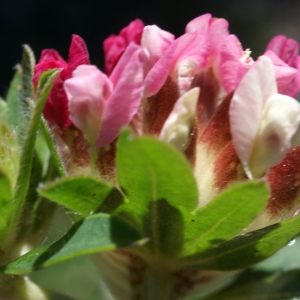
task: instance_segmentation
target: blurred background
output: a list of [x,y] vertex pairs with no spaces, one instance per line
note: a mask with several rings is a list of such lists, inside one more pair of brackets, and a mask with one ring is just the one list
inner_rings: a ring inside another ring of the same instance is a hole
[[251,0],[247,1],[239,0],[187,0],[183,1],[175,0],[64,0],[43,1],[39,0],[16,0],[10,1],[0,0],[0,96],[4,96],[13,75],[13,67],[20,61],[22,49],[21,45],[26,43],[31,46],[38,61],[42,48],[55,48],[66,60],[72,32],[78,34],[86,41],[90,54],[91,62],[103,69],[103,56],[102,43],[104,39],[112,33],[116,34],[131,21],[136,18],[141,18],[145,24],[156,24],[160,27],[178,36],[182,34],[187,22],[197,16],[209,12],[214,16],[227,19],[230,24],[230,32],[238,36],[244,48],[251,48],[253,59],[262,54],[268,42],[274,35],[283,34],[293,38],[300,42],[300,0]]

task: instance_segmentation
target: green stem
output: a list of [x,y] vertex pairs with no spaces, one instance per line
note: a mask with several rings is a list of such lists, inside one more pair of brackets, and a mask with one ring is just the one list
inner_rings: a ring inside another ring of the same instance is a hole
[[58,70],[52,70],[41,76],[40,82],[41,86],[38,95],[38,100],[34,108],[30,121],[28,131],[24,145],[21,153],[20,164],[20,168],[15,189],[14,203],[15,207],[14,206],[15,211],[12,220],[12,224],[17,224],[23,208],[27,193],[30,181],[30,177],[34,152],[35,147],[34,146],[42,112],[47,99],[49,93],[56,78],[60,71]]
[[145,275],[144,287],[143,292],[143,300],[161,299],[166,300],[175,300],[173,296],[173,284],[172,279],[167,269],[163,267],[159,264],[155,264],[150,266]]
[[43,135],[48,147],[52,157],[54,165],[60,177],[63,177],[67,175],[67,172],[61,159],[54,142],[53,139],[52,135],[51,130],[48,125],[44,117],[42,117],[40,123],[40,127],[42,131]]

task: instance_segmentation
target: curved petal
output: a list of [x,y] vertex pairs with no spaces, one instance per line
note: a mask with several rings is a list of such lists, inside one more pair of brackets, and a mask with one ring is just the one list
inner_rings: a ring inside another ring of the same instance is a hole
[[188,32],[191,33],[195,32],[198,30],[203,30],[207,32],[209,28],[209,24],[212,17],[212,15],[208,13],[203,15],[202,15],[192,20],[186,25],[185,32],[188,33]]
[[162,56],[156,63],[147,75],[145,79],[144,96],[147,98],[157,93],[165,82],[169,74],[173,74],[183,78],[192,76],[199,72],[201,68],[205,66],[209,50],[209,43],[207,34],[205,33],[198,34],[194,33],[186,33],[174,41],[168,48]]
[[164,52],[170,45],[174,40],[174,35],[168,32],[161,29],[155,25],[145,26],[143,32],[141,40],[141,46],[143,50],[143,54],[145,58],[144,65],[145,63],[145,68],[146,74],[156,62],[162,56]]
[[74,74],[73,78],[67,79],[64,84],[64,88],[66,92],[69,102],[70,118],[75,125],[77,127],[85,133],[89,140],[90,144],[94,144],[98,136],[102,112],[106,101],[106,97],[110,95],[112,88],[112,84],[109,80],[106,75],[99,71],[96,66],[85,65],[81,65],[72,73]]
[[230,128],[232,136],[232,140],[237,154],[243,165],[247,170],[250,157],[259,128],[262,115],[263,109],[268,98],[272,95],[277,93],[275,74],[272,62],[268,57],[262,56],[250,69],[245,75],[241,81],[234,94],[230,106],[229,116],[230,118]]
[[139,45],[144,26],[143,22],[138,18],[130,23],[120,31],[119,35],[112,35],[105,39],[103,43],[104,52],[105,60],[105,70],[108,75],[110,75],[127,47],[131,42]]
[[199,95],[200,89],[197,87],[190,90],[183,95],[178,100],[175,104],[172,111],[164,124],[160,135],[160,139],[176,147],[179,151],[183,150],[187,143],[196,113],[196,107]]
[[294,99],[285,95],[276,94],[268,98],[265,106],[259,130],[256,139],[249,163],[249,167],[254,177],[261,177],[269,168],[278,165],[291,148],[292,139],[299,126],[300,120],[300,104]]
[[187,46],[185,50],[176,57],[171,68],[171,74],[177,74],[177,80],[180,92],[182,94],[189,90],[193,79],[195,75],[199,73],[206,65],[208,57],[210,53],[210,45],[209,38],[208,34],[204,33],[198,33],[193,41]]
[[137,44],[140,44],[142,32],[145,25],[144,24],[141,19],[137,19],[131,22],[125,27],[120,31],[120,36],[122,36],[125,40],[127,45],[131,42],[133,42]]
[[220,18],[212,18],[209,28],[209,35],[211,46],[211,51],[210,55],[212,56],[216,56],[219,54],[220,48],[224,40],[229,34],[228,27],[229,25],[227,20]]
[[248,70],[253,61],[250,57],[246,57],[243,51],[241,44],[238,39],[235,35],[228,35],[225,39],[221,47],[220,52],[220,72],[222,84],[226,92],[228,93],[235,90],[242,78]]
[[[264,56],[268,56],[272,61],[274,66],[277,84],[279,93],[287,94],[286,93],[286,89],[292,81],[296,76],[298,72],[295,68],[291,67],[288,65],[278,57],[275,53],[270,50],[268,50],[264,55]],[[293,92],[293,88],[292,86],[290,91],[287,91],[288,95],[291,95]]]
[[89,55],[87,48],[87,47],[84,41],[80,36],[73,34],[68,57],[68,63],[67,78],[73,77],[72,76],[72,74],[75,69],[80,65],[86,64],[84,65],[86,65],[90,64]]
[[114,69],[109,78],[110,78],[111,82],[116,86],[118,82],[123,75],[124,70],[128,65],[129,64],[132,57],[133,56],[140,52],[141,47],[139,45],[132,43],[130,43],[123,54],[121,58],[118,62]]
[[105,71],[107,75],[111,74],[115,66],[119,60],[123,53],[126,46],[126,44],[123,37],[114,35],[113,34],[104,40],[103,45],[105,60]]
[[63,68],[67,67],[67,62],[65,62],[65,61],[56,50],[52,49],[44,49],[41,54],[38,64],[42,62],[49,61],[55,61],[60,64],[63,65]]
[[266,51],[270,50],[272,51],[281,59],[287,64],[292,67],[297,68],[297,59],[299,48],[298,42],[294,39],[288,38],[282,35],[278,35],[273,38],[269,43],[266,49]]
[[95,147],[102,147],[112,142],[117,137],[122,126],[128,125],[134,115],[138,110],[140,104],[143,81],[143,66],[140,57],[140,49],[137,49],[133,54],[131,58],[127,63],[121,74],[120,72],[120,77],[115,87],[104,108],[100,128],[100,130]]

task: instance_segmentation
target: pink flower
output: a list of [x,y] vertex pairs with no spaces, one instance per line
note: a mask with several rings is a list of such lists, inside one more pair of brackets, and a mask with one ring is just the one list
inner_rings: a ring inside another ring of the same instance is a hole
[[127,48],[109,78],[94,66],[81,65],[73,73],[73,77],[65,81],[64,87],[69,101],[70,118],[75,125],[77,127],[85,133],[91,146],[102,147],[110,143],[117,137],[122,126],[128,125],[134,115],[137,111],[140,105],[143,80],[143,67],[140,58],[140,47],[132,43]]
[[62,130],[63,130],[70,126],[72,123],[69,117],[68,102],[66,94],[63,88],[63,84],[66,79],[70,78],[73,71],[81,64],[89,64],[89,55],[84,41],[77,35],[73,35],[69,51],[68,63],[64,61],[56,50],[48,49],[43,50],[39,61],[35,67],[33,81],[35,87],[37,87],[38,81],[42,73],[50,69],[57,68],[62,69],[55,82],[44,109],[44,115],[51,125],[56,125]]
[[107,75],[110,75],[121,57],[128,45],[132,42],[138,45],[140,44],[142,32],[144,27],[143,23],[140,19],[136,19],[127,26],[120,31],[119,35],[112,35],[105,39],[103,43],[104,52],[105,58],[105,71]]
[[279,89],[281,93],[294,97],[297,95],[300,90],[300,65],[299,61],[300,61],[298,53],[299,51],[299,47],[298,43],[294,39],[288,38],[282,35],[278,35],[273,38],[269,43],[266,49],[266,52],[272,51],[285,63],[289,66],[297,70],[296,75],[291,82],[287,85],[280,89]]
[[[221,47],[220,71],[221,75],[221,79],[224,90],[228,93],[235,90],[243,77],[246,73],[255,63],[250,56],[251,52],[248,48],[244,51],[237,37],[233,35],[228,35],[230,36],[226,37]],[[272,51],[267,50],[264,55],[268,56],[272,61],[274,66],[277,85],[278,87],[279,93],[290,95],[288,92],[290,89],[290,84],[293,80],[297,73],[297,70],[287,64],[282,60]]]

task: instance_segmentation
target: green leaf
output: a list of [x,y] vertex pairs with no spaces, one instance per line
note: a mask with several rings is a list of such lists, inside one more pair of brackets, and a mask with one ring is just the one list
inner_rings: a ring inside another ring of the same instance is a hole
[[14,188],[15,186],[19,169],[20,154],[19,147],[18,138],[15,132],[6,125],[0,121],[0,165],[1,169],[9,178],[11,183],[11,187]]
[[39,128],[36,139],[35,152],[37,159],[40,163],[42,167],[42,176],[44,177],[49,169],[50,156],[50,152],[48,146],[42,133],[40,129]]
[[40,126],[43,137],[44,140],[47,145],[51,155],[52,160],[59,175],[62,177],[66,176],[67,174],[65,167],[56,147],[56,145],[53,139],[51,131],[44,117],[42,115],[41,119]]
[[[45,118],[41,115],[40,126],[40,132],[38,132],[36,143],[36,153],[43,166],[44,172],[48,170],[50,159],[50,154],[58,175],[62,177],[67,176],[67,172],[60,156],[53,138],[52,132]],[[34,104],[32,100],[29,103],[32,109],[34,108]]]
[[0,216],[0,244],[2,249],[5,249],[11,239],[11,234],[14,229],[11,222],[11,219],[13,211],[13,195],[12,190],[11,183],[9,179],[1,169],[0,171],[0,205],[1,209]]
[[190,220],[186,223],[184,228],[185,240],[183,255],[187,256],[200,253],[221,242],[225,241],[239,233],[252,222],[257,215],[262,211],[266,204],[269,197],[269,189],[266,183],[260,182],[248,181],[228,189],[220,194],[208,204],[194,212],[191,216]]
[[107,202],[114,201],[114,199],[118,194],[120,199],[122,198],[118,191],[113,187],[95,178],[86,176],[80,176],[76,177],[66,177],[64,178],[49,184],[39,189],[39,194],[48,199],[64,206],[84,216],[88,216],[96,212],[105,201]]
[[0,97],[0,122],[4,122],[4,123],[6,122],[7,110],[7,104],[5,100],[4,99]]
[[16,209],[15,214],[14,221],[15,225],[17,223],[22,210],[23,206],[28,190],[29,185],[32,166],[33,157],[35,149],[35,144],[37,133],[38,128],[43,108],[46,102],[49,93],[51,89],[56,78],[60,71],[53,69],[42,74],[40,78],[38,89],[36,105],[35,105],[30,121],[28,130],[24,144],[21,154],[20,161],[20,167],[15,191],[14,196],[14,201],[16,205]]
[[7,114],[6,121],[8,125],[17,130],[20,141],[23,143],[25,135],[24,134],[24,130],[27,130],[29,122],[31,112],[28,103],[28,99],[32,99],[33,95],[33,85],[32,80],[34,69],[35,61],[33,53],[29,46],[25,45],[23,48],[23,53],[21,65],[17,67],[17,70],[15,75],[10,86],[7,96]]
[[298,237],[290,241],[286,246],[270,257],[262,262],[252,267],[255,270],[267,272],[276,272],[284,270],[286,271],[296,269],[300,269],[300,237]]
[[300,295],[300,284],[299,286],[300,269],[291,271],[274,273],[269,273],[253,271],[248,271],[241,276],[235,283],[223,291],[204,299],[211,300],[221,299],[224,300],[286,300],[299,299]]
[[83,255],[114,250],[118,248],[131,246],[140,240],[140,236],[136,230],[120,219],[106,214],[98,214],[86,218],[74,224],[68,232],[67,234],[57,241],[49,245],[36,248],[19,258],[15,261],[1,268],[2,273],[9,274],[25,274],[33,271],[34,270],[44,268],[65,260]]
[[[101,272],[92,259],[88,256],[80,256],[54,265],[42,270],[37,271],[30,274],[30,279],[35,282],[39,286],[71,297],[67,299],[94,300],[104,299],[107,300],[113,300],[109,293],[106,285],[104,284]],[[52,298],[56,300],[58,298]]]
[[225,242],[219,244],[214,248],[212,248],[202,254],[199,258],[196,263],[204,268],[218,270],[229,270],[242,269],[250,266],[262,261],[275,253],[283,247],[300,233],[300,215],[284,222],[276,224],[251,232],[241,235],[239,235]]
[[23,109],[24,103],[22,96],[21,68],[22,67],[18,66],[12,81],[11,81],[6,98],[7,104],[7,109],[6,122],[9,126],[13,128],[17,128],[21,124],[24,117]]
[[198,203],[198,193],[195,179],[189,164],[183,155],[171,146],[153,138],[149,137],[145,137],[133,138],[128,130],[123,130],[118,140],[117,163],[117,169],[119,184],[127,198],[127,203],[120,206],[115,212],[133,222],[144,234],[150,238],[150,246],[154,252],[174,254],[180,250],[182,241],[182,230],[186,213],[195,209]]
[[22,91],[23,99],[25,100],[28,98],[32,98],[33,96],[33,84],[32,79],[34,72],[35,60],[34,55],[31,49],[28,45],[24,45],[23,48],[23,55],[21,64],[22,70]]

